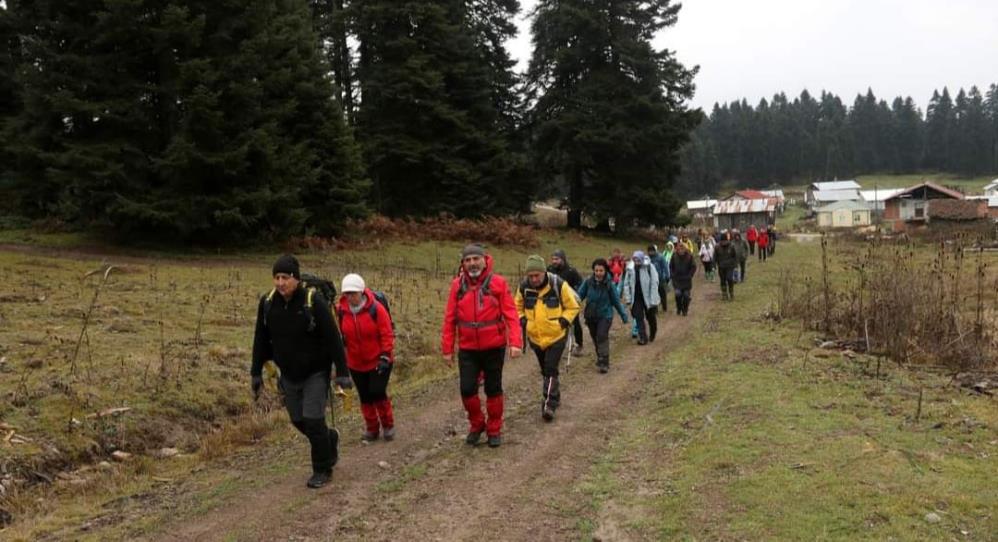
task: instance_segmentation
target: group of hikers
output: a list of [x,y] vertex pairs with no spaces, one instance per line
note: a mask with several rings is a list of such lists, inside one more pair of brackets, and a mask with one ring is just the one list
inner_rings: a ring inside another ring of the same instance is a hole
[[[616,313],[625,325],[633,318],[631,335],[640,346],[656,340],[659,308],[665,313],[669,286],[673,289],[677,316],[688,316],[692,297],[693,278],[701,265],[709,282],[719,274],[723,300],[734,300],[734,284],[745,280],[746,260],[758,249],[761,261],[773,253],[774,231],[750,227],[744,239],[738,229],[710,233],[700,230],[693,239],[687,230],[670,235],[663,251],[653,244],[626,259],[618,248],[607,258],[594,259],[587,279],[570,264],[565,251],[555,250],[548,261],[536,254],[527,258],[523,279],[512,292],[506,279],[495,271],[495,262],[481,244],[468,244],[462,251],[459,271],[451,282],[441,330],[441,354],[446,365],[458,368],[461,400],[470,424],[465,443],[476,446],[484,436],[489,447],[501,446],[504,409],[502,374],[506,360],[520,357],[528,345],[536,357],[542,378],[540,416],[550,423],[561,403],[559,379],[561,360],[568,349],[569,357],[583,354],[583,320],[594,345],[596,370],[603,375],[610,370],[610,329]],[[284,254],[273,264],[273,290],[261,298],[258,308],[251,367],[251,389],[257,398],[263,387],[263,367],[271,359],[280,370],[278,382],[292,425],[310,441],[313,473],[306,485],[314,489],[328,484],[338,457],[339,431],[326,424],[325,413],[332,395],[330,383],[343,390],[357,388],[364,428],[360,438],[366,442],[395,439],[395,422],[388,384],[395,361],[395,333],[387,297],[367,286],[362,276],[352,273],[342,278],[339,299],[328,300],[310,281],[304,281],[297,258]],[[479,388],[484,388],[485,404],[483,411]],[[337,297],[330,284],[328,297]]]

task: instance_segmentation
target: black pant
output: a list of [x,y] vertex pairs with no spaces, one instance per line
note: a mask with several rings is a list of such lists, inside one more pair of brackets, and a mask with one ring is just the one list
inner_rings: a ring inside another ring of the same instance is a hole
[[760,246],[759,248],[758,255],[758,259],[761,261],[766,261],[767,259],[768,248]]
[[495,397],[503,394],[502,383],[502,372],[504,363],[505,347],[496,349],[484,350],[459,350],[458,357],[461,396],[465,398],[474,396],[478,394],[478,378],[480,373],[484,371],[485,378],[484,385],[485,392],[487,397]]
[[748,243],[750,251],[750,255],[754,255],[756,243],[753,241],[749,241]]
[[330,431],[325,422],[325,415],[330,383],[330,374],[323,372],[319,372],[311,375],[302,381],[294,381],[281,376],[281,386],[284,393],[284,402],[292,423],[309,441],[311,448],[311,459],[313,472],[319,473],[332,471],[336,443],[338,437],[335,431]]
[[538,360],[542,376],[542,407],[548,407],[553,410],[557,409],[560,404],[559,365],[567,343],[567,336],[543,349],[531,342],[530,345]]
[[[644,341],[654,341],[657,333],[657,307],[646,307],[643,297],[639,297],[631,306],[631,314],[637,323],[638,327],[639,340]],[[647,331],[646,328],[646,319],[647,321]]]
[[575,346],[576,345],[580,347],[583,345],[583,330],[581,320],[582,319],[577,317],[573,322],[573,330]]
[[391,372],[392,365],[389,365],[389,369],[382,375],[375,370],[362,372],[351,370],[351,375],[362,404],[373,404],[387,399],[387,388]]
[[612,317],[610,318],[601,318],[594,320],[587,320],[586,324],[588,328],[597,353],[597,366],[609,367],[609,332],[612,322]]
[[768,255],[771,256],[775,254],[775,244],[776,243],[771,240],[767,248],[768,248]]
[[688,312],[691,299],[691,293],[692,287],[682,288],[674,286],[675,295],[677,306],[677,314],[681,313],[684,314]]
[[661,302],[661,307],[663,311],[667,311],[667,292],[668,280],[662,281],[660,280],[658,290]]
[[740,261],[739,259],[740,278],[740,282],[744,282],[746,277],[746,261],[745,259],[741,259]]
[[719,267],[720,284],[722,296],[733,297],[734,279],[734,275],[735,267]]

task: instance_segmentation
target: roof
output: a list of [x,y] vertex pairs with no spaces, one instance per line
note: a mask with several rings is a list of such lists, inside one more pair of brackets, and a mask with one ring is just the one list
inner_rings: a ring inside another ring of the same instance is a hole
[[763,192],[757,190],[751,189],[742,190],[736,191],[732,197],[737,196],[741,197],[745,199],[753,200],[758,199],[767,199],[769,196]]
[[951,189],[940,186],[930,182],[925,182],[905,189],[887,199],[890,200],[902,197],[923,188],[927,188],[953,199],[963,199],[966,197],[961,193]]
[[815,201],[822,202],[829,202],[847,200],[858,200],[862,199],[858,190],[852,189],[853,190],[846,189],[844,190],[825,190],[813,192],[813,197]]
[[846,190],[851,189],[858,190],[862,187],[854,180],[845,180],[843,181],[820,182],[812,183],[811,189],[815,191],[842,190]]
[[869,205],[865,202],[852,200],[842,200],[817,208],[815,211],[819,213],[824,212],[830,212],[838,210],[869,211],[870,209]]
[[863,190],[859,192],[864,201],[871,202],[875,201],[882,202],[905,190],[903,189],[880,189],[876,190]]
[[987,209],[982,200],[942,199],[934,199],[929,201],[928,210],[928,214],[930,218],[953,220],[972,220],[987,217]]
[[715,206],[718,200],[712,199],[705,200],[695,200],[687,201],[686,205],[688,210],[703,210],[708,209]]
[[775,189],[771,190],[765,190],[759,191],[769,197],[774,197],[780,199],[785,199],[785,195],[782,189]]
[[730,199],[719,202],[714,209],[714,214],[737,214],[766,213],[775,212],[777,203],[776,198],[770,198],[766,199]]
[[994,189],[998,188],[998,179],[995,179],[986,185],[984,188],[985,192],[987,190]]
[[998,196],[991,196],[988,200],[988,207],[991,208],[998,208]]

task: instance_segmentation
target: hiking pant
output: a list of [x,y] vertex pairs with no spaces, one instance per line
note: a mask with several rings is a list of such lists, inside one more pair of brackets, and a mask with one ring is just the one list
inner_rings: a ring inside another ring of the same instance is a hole
[[573,322],[574,344],[579,347],[582,347],[583,343],[583,331],[581,319],[582,318],[576,317]]
[[745,259],[741,259],[743,260],[739,260],[740,280],[740,282],[744,282],[746,277],[746,263],[747,263]]
[[769,248],[760,246],[759,249],[758,253],[758,257],[759,261],[766,261],[767,259],[767,255],[768,249]]
[[663,311],[667,311],[667,304],[668,280],[660,281],[658,288],[659,295],[661,300],[661,306]]
[[[458,354],[460,381],[460,391],[470,426],[469,432],[479,432],[486,431],[489,436],[499,436],[502,427],[504,402],[502,384],[502,374],[505,356],[505,346],[496,349],[482,350],[460,350]],[[479,393],[479,376],[484,372],[484,386],[486,397],[487,421],[482,411]]]
[[643,297],[635,301],[631,307],[631,314],[637,323],[638,327],[639,341],[654,341],[657,333],[657,306],[646,307]]
[[722,295],[722,297],[733,298],[734,280],[734,275],[735,267],[724,267],[719,268],[720,284]]
[[749,248],[750,250],[749,254],[754,256],[756,243],[755,241],[748,241]]
[[314,473],[329,473],[334,465],[334,454],[339,435],[326,426],[325,413],[330,386],[330,374],[325,372],[317,372],[300,381],[290,380],[282,375],[280,381],[284,394],[284,403],[292,423],[309,441],[311,448],[311,460]]
[[587,320],[586,324],[587,326],[597,354],[597,366],[609,367],[609,332],[612,322],[612,318],[601,318],[594,320]]
[[560,361],[567,343],[567,336],[543,349],[531,342],[530,345],[537,358],[542,376],[542,408],[547,407],[555,411],[560,404],[559,367]]
[[691,300],[691,295],[692,287],[684,288],[674,287],[676,303],[677,305],[677,314],[687,314]]
[[394,427],[393,411],[390,399],[387,395],[387,387],[393,365],[389,365],[389,369],[383,374],[379,374],[377,370],[365,371],[356,371],[351,369],[351,375],[360,399],[362,416],[364,419],[367,432],[372,433],[377,433],[381,427],[388,429]]
[[770,256],[774,255],[775,251],[775,244],[776,243],[771,240],[767,248],[768,248],[768,255]]

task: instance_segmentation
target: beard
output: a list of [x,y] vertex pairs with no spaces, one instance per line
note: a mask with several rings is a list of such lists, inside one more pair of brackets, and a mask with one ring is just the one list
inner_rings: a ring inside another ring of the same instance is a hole
[[472,268],[474,269],[469,269],[467,270],[468,274],[471,278],[477,278],[482,274],[483,270],[480,268]]

